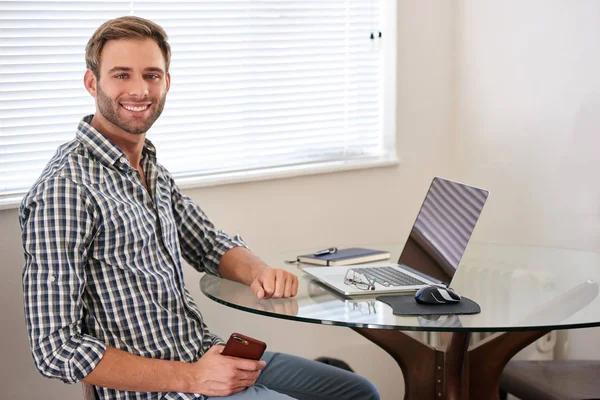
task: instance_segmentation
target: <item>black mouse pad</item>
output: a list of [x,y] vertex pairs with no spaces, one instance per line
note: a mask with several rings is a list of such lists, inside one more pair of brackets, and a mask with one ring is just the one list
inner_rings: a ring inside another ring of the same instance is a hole
[[459,303],[433,305],[417,303],[413,295],[394,295],[390,296],[380,296],[375,299],[392,306],[394,315],[430,315],[434,314],[438,315],[457,314],[476,314],[481,312],[480,306],[474,301],[463,296]]

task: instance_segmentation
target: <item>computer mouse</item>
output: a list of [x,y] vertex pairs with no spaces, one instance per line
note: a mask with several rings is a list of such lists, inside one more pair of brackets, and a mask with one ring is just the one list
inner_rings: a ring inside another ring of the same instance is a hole
[[431,285],[432,286],[427,286],[420,289],[416,292],[415,297],[416,302],[422,304],[437,305],[446,304],[457,303],[461,300],[461,296],[452,289],[450,288],[446,288],[441,286]]

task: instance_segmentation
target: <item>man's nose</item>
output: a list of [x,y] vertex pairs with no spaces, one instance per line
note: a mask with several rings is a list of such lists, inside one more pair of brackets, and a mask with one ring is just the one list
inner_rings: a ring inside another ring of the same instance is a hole
[[128,90],[128,94],[133,97],[143,98],[148,95],[148,85],[146,81],[141,77],[137,78],[130,79]]

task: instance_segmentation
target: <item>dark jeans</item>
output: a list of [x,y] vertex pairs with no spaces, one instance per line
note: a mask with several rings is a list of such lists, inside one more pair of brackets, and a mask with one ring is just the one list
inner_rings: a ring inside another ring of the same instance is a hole
[[266,352],[262,359],[266,361],[267,365],[260,375],[255,385],[243,391],[228,397],[209,397],[210,400],[224,399],[247,400],[288,400],[292,399],[303,400],[323,400],[327,399],[348,400],[380,400],[379,394],[376,388],[366,379],[356,374],[327,364],[281,353]]

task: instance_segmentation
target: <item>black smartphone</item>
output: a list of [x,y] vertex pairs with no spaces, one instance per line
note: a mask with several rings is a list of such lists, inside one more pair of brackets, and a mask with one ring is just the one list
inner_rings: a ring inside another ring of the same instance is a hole
[[232,333],[226,344],[224,349],[221,354],[224,355],[249,359],[259,360],[262,356],[267,347],[265,342],[237,333]]

